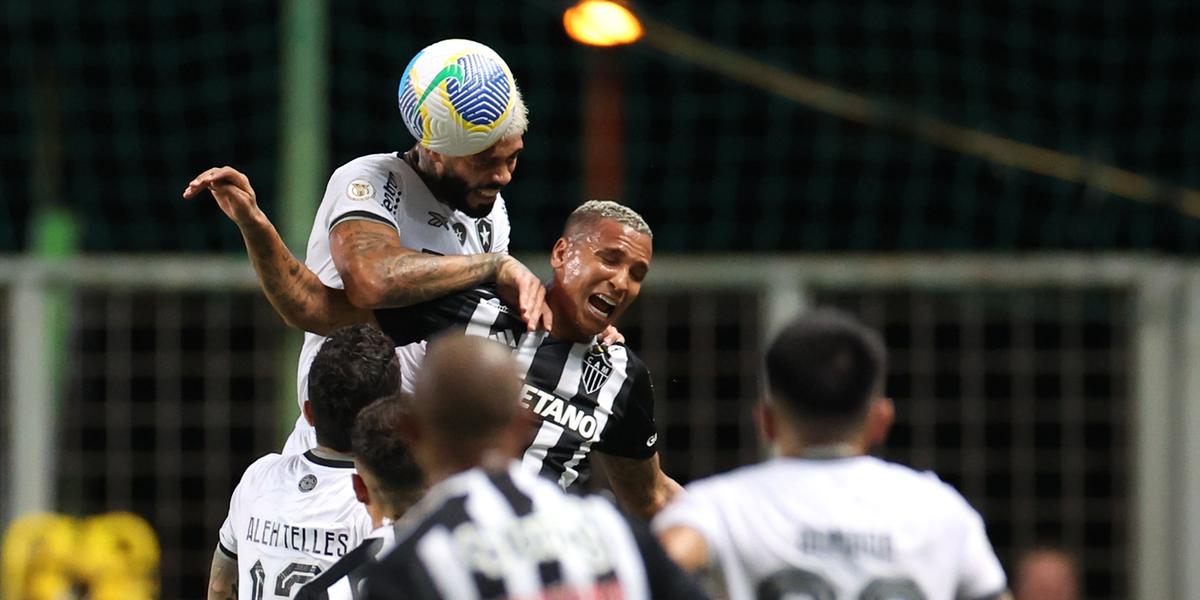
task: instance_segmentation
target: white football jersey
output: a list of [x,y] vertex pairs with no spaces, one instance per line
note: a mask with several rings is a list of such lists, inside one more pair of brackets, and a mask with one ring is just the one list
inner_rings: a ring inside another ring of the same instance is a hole
[[[402,246],[417,251],[439,255],[465,255],[483,253],[508,253],[510,226],[504,198],[499,194],[488,217],[476,219],[436,200],[415,170],[397,153],[369,155],[357,158],[337,169],[331,177],[314,222],[307,248],[306,264],[329,287],[344,288],[343,281],[333,262],[329,242],[329,233],[336,224],[349,220],[370,220],[396,227]],[[310,365],[325,338],[311,333],[306,333],[298,364],[297,392],[298,404],[301,408],[307,396],[307,376]],[[301,414],[283,450],[283,454],[296,454],[316,446],[315,431]],[[412,376],[424,355],[424,343],[396,349],[401,365],[402,389],[411,392]]]
[[322,458],[310,451],[300,455],[268,454],[248,467],[233,494],[228,515],[219,533],[219,550],[238,562],[238,592],[240,600],[291,598],[305,582],[315,577],[359,545],[372,530],[372,521],[364,506],[356,498],[350,477],[355,473],[353,461]]
[[851,599],[865,598],[951,600],[957,598],[991,598],[1006,590],[1006,577],[986,535],[982,518],[958,492],[931,473],[922,473],[868,456],[825,459],[780,458],[691,483],[684,493],[653,520],[656,533],[681,524],[694,529],[703,535],[732,599],[776,598]]

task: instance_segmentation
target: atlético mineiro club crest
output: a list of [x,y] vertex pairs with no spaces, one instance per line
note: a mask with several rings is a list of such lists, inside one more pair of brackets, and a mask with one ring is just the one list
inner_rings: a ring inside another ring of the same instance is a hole
[[586,394],[596,394],[612,374],[613,368],[607,348],[597,343],[587,354],[584,358],[581,379],[583,389]]
[[480,219],[475,222],[480,243],[483,252],[490,252],[492,247],[493,237],[493,226],[490,220],[486,219]]

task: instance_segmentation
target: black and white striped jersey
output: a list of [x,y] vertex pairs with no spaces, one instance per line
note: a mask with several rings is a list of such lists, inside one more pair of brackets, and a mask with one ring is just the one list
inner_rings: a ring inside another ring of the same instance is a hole
[[293,600],[359,600],[363,598],[366,572],[381,558],[392,551],[396,544],[394,527],[389,521],[383,526],[371,532],[359,546],[345,555],[326,570],[303,586]]
[[438,484],[397,523],[397,548],[368,570],[366,580],[367,599],[387,598],[481,600],[508,598],[578,598],[667,599],[704,597],[692,581],[673,564],[644,525],[629,520],[603,497],[570,495],[513,461],[505,470],[489,471],[478,468],[459,473]]
[[605,347],[595,339],[580,344],[551,337],[546,331],[529,332],[515,310],[503,304],[492,288],[480,288],[409,307],[374,311],[379,324],[398,346],[426,339],[445,331],[456,331],[495,340],[511,347],[524,374],[523,403],[542,419],[537,434],[522,458],[527,467],[558,482],[564,489],[579,488],[590,475],[589,453],[593,450],[625,458],[648,459],[656,452],[657,433],[653,415],[653,392],[649,374],[643,363],[623,343]]

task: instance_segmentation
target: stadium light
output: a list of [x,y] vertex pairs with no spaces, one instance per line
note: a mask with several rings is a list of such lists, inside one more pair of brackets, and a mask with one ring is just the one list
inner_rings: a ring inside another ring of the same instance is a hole
[[626,7],[619,3],[605,0],[583,0],[565,11],[563,15],[564,28],[573,40],[584,44],[598,46],[613,46],[633,43],[642,37],[643,29],[639,19]]

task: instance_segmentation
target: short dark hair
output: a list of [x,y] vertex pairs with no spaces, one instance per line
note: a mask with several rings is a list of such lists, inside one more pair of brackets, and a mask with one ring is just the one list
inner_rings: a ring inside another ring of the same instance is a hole
[[772,399],[782,405],[797,417],[836,421],[847,421],[863,414],[874,395],[882,392],[887,360],[885,346],[879,334],[845,313],[830,309],[821,309],[796,317],[779,332],[769,347],[766,357],[766,376]]
[[610,200],[588,200],[574,210],[569,216],[564,226],[564,236],[569,237],[577,230],[586,226],[592,226],[604,220],[611,220],[628,227],[653,239],[653,232],[642,216],[629,207]]
[[367,468],[378,481],[383,491],[398,500],[419,491],[423,484],[423,476],[401,435],[401,428],[408,409],[397,395],[378,399],[363,409],[356,418],[351,437],[352,447],[356,461]]
[[349,452],[351,448],[350,436],[355,417],[364,407],[376,399],[397,393],[400,379],[400,368],[392,340],[374,325],[358,324],[337,329],[325,340],[314,359],[308,374],[308,395],[318,443],[335,451]]

